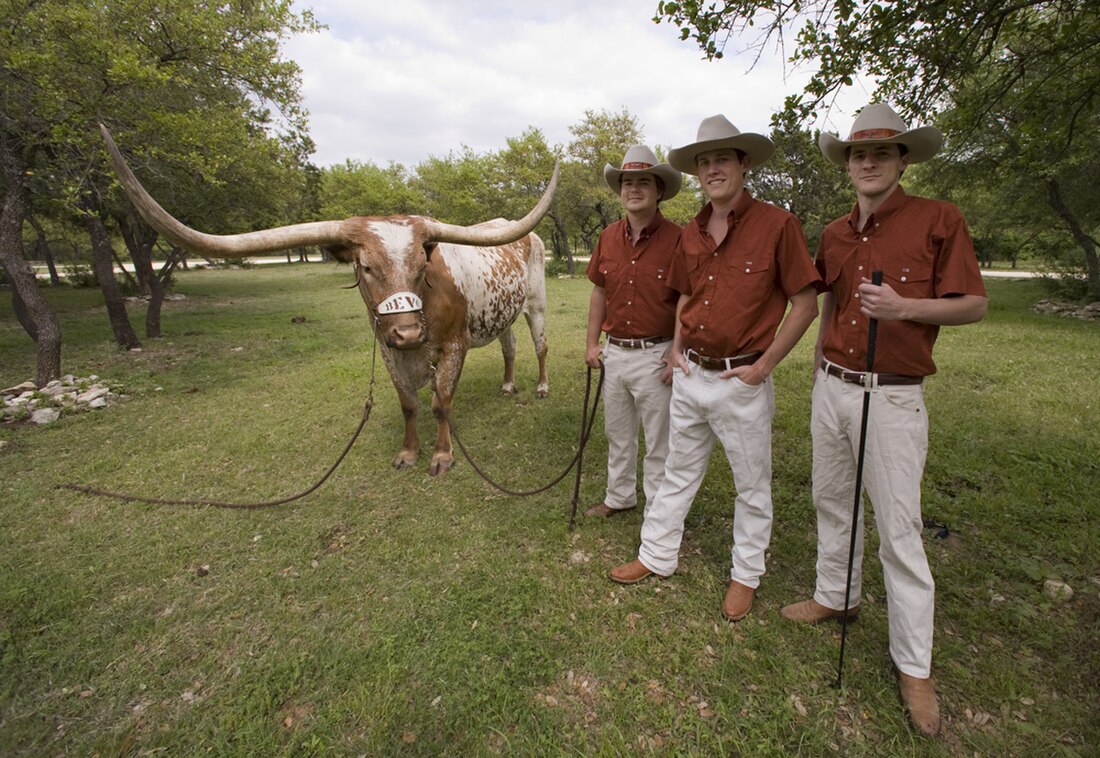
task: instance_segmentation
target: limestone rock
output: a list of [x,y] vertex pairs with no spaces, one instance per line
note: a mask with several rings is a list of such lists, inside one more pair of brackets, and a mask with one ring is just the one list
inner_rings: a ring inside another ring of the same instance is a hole
[[1072,588],[1065,582],[1059,579],[1047,579],[1044,583],[1043,590],[1044,594],[1051,599],[1058,602],[1065,602],[1073,598],[1074,592]]
[[32,414],[30,419],[32,423],[40,425],[52,423],[60,418],[61,413],[60,409],[47,407],[35,410]]

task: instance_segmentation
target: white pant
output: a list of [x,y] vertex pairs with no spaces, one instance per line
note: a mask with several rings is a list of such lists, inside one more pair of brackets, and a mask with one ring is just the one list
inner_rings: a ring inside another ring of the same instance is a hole
[[771,480],[771,424],[775,409],[773,382],[769,378],[758,386],[749,386],[737,378],[721,379],[718,372],[692,366],[690,376],[677,368],[674,373],[670,421],[670,451],[666,466],[665,479],[646,515],[642,528],[639,560],[650,570],[662,575],[670,575],[676,571],[685,519],[706,472],[708,462],[716,441],[721,443],[732,471],[737,494],[734,504],[733,541],[730,578],[755,589],[765,569],[765,554],[770,542],[772,519]]
[[605,432],[608,444],[608,462],[607,485],[604,503],[614,509],[627,509],[636,506],[638,438],[639,424],[644,431],[646,453],[643,462],[643,489],[647,511],[663,480],[666,460],[668,453],[670,387],[660,382],[665,366],[661,359],[671,343],[667,342],[646,348],[629,350],[608,343],[604,349],[604,375],[603,396],[605,412]]
[[[882,563],[886,590],[891,658],[902,673],[921,678],[930,676],[934,609],[934,583],[923,547],[920,486],[927,452],[928,424],[921,385],[887,385],[872,388],[862,486],[871,499],[880,541],[879,556]],[[823,372],[818,374],[813,391],[811,428],[813,441],[813,496],[817,513],[818,535],[817,579],[814,600],[830,609],[843,609],[844,603],[864,388]],[[863,550],[863,509],[861,505],[851,585],[850,607],[859,604]]]

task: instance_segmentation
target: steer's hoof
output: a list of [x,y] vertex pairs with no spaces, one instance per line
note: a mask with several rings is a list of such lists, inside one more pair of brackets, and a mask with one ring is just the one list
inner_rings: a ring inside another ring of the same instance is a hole
[[437,454],[433,459],[428,471],[430,476],[440,476],[446,473],[454,464],[454,459],[452,455],[442,456]]
[[518,390],[516,384],[513,382],[507,382],[502,385],[501,390],[501,394],[504,395],[509,396],[517,394]]
[[537,388],[536,393],[537,398],[544,398],[548,397],[550,390],[548,384],[539,384]]
[[418,460],[418,454],[402,450],[394,460],[392,465],[396,469],[402,469],[414,466]]

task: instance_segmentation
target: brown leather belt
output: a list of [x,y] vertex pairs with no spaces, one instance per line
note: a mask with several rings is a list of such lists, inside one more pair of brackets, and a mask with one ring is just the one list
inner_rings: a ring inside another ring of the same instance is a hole
[[716,358],[702,355],[691,349],[687,349],[684,354],[686,359],[706,370],[725,371],[736,367],[750,365],[756,362],[762,354],[762,352],[749,353],[737,356],[724,358]]
[[[868,374],[865,372],[848,370],[836,364],[826,363],[824,367],[827,374],[837,377],[846,382],[865,386]],[[901,375],[886,373],[874,373],[874,384],[883,385],[918,385],[923,383],[923,377]]]
[[670,341],[672,337],[623,338],[619,338],[608,335],[607,340],[608,342],[621,348],[630,350],[647,348]]

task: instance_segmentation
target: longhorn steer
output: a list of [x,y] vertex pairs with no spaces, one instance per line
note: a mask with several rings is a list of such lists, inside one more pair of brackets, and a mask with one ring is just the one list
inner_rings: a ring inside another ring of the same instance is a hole
[[429,471],[432,476],[447,472],[454,460],[447,421],[467,350],[500,339],[505,363],[503,393],[514,394],[515,320],[522,312],[531,330],[539,365],[537,397],[545,397],[549,391],[546,369],[544,245],[531,231],[550,207],[557,186],[558,168],[539,203],[520,221],[496,220],[469,227],[453,226],[422,216],[354,217],[345,220],[307,223],[243,234],[219,236],[201,233],[182,224],[161,208],[143,188],[125,162],[107,129],[101,125],[113,166],[129,199],[152,227],[179,246],[207,255],[227,258],[242,257],[307,245],[321,245],[338,259],[354,264],[358,288],[370,312],[383,357],[400,399],[405,421],[404,441],[393,465],[398,468],[414,465],[420,452],[416,424],[418,390],[430,382],[434,365],[437,393],[433,398],[433,410],[438,422],[437,440]]

